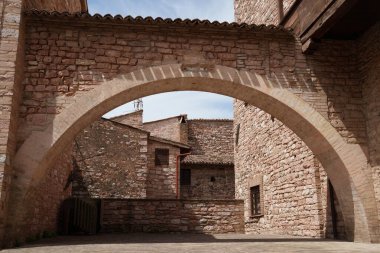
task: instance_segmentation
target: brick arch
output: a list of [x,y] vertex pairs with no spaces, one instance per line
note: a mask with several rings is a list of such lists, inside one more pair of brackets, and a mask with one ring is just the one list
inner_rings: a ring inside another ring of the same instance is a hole
[[[186,66],[177,64],[148,68],[121,75],[74,99],[69,107],[62,111],[44,131],[32,133],[19,149],[14,160],[14,166],[18,175],[13,183],[14,187],[11,203],[13,210],[22,210],[22,201],[27,195],[28,190],[42,178],[48,167],[54,163],[55,159],[66,145],[70,144],[79,131],[108,111],[122,104],[144,96],[171,91],[188,90],[212,92],[233,97],[253,105],[269,113],[280,120],[300,137],[317,157],[325,169],[335,189],[342,208],[347,236],[350,240],[372,242],[379,241],[379,225],[372,181],[363,171],[367,165],[367,158],[358,144],[347,144],[331,124],[307,103],[284,88],[278,79],[270,79],[252,72],[238,70],[221,66]],[[17,221],[23,216],[22,212],[14,212],[11,225],[16,227]]]

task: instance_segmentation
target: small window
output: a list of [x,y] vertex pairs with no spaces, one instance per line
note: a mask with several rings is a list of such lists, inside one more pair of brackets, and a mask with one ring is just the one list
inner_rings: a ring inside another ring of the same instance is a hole
[[251,187],[250,190],[251,209],[251,214],[252,216],[261,215],[261,211],[260,194],[260,187],[258,184],[257,186]]
[[191,170],[189,169],[181,169],[180,176],[180,184],[183,185],[191,185]]
[[155,149],[155,165],[169,165],[169,149],[164,149],[159,148]]
[[235,137],[235,145],[238,145],[239,141],[240,129],[240,124],[238,124],[236,128]]
[[216,180],[214,176],[211,176],[210,181],[211,182],[215,182]]

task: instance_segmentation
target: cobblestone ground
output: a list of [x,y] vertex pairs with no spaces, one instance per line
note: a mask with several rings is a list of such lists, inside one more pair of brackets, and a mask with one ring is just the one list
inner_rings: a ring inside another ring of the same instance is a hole
[[267,252],[279,252],[283,253],[306,252],[311,252],[315,253],[324,252],[344,253],[353,252],[380,253],[380,244],[365,244],[307,238],[286,237],[276,236],[261,236],[240,234],[218,235],[170,234],[123,234],[121,235],[74,236],[64,237],[60,237],[42,240],[37,243],[27,245],[20,248],[4,250],[3,253],[35,253],[39,252],[46,253],[81,253],[85,252],[98,253],[124,252],[143,253],[151,252],[156,253],[167,252],[190,253],[216,253]]

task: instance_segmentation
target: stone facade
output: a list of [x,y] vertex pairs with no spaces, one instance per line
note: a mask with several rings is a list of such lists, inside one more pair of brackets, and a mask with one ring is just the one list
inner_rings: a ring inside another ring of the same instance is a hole
[[[378,185],[372,182],[377,179],[377,138],[372,138],[378,133],[376,96],[370,95],[376,90],[377,55],[374,50],[378,47],[377,35],[378,25],[358,40],[322,40],[317,51],[312,55],[302,54],[302,43],[298,37],[282,28],[248,25],[222,24],[194,21],[180,21],[104,17],[37,12],[27,12],[21,20],[22,0],[0,0],[2,11],[1,42],[2,66],[1,75],[3,96],[0,103],[3,109],[1,138],[2,196],[1,223],[7,222],[6,242],[28,236],[27,231],[22,229],[24,221],[30,219],[23,211],[26,205],[32,205],[26,194],[39,184],[67,145],[71,143],[77,133],[110,109],[139,97],[174,90],[201,90],[229,95],[257,106],[270,113],[294,131],[308,146],[323,166],[336,191],[345,219],[345,231],[351,241],[378,242],[380,238],[379,213],[374,192]],[[252,6],[259,1],[240,0],[241,6]],[[246,14],[240,21],[254,22]]]
[[[60,215],[62,202],[67,198],[71,196],[72,168],[72,146],[65,148],[65,150],[56,161],[56,165],[51,167],[48,172],[39,184],[34,187],[28,194],[28,198],[29,200],[23,211],[28,214],[27,218],[24,222],[24,226],[18,228],[28,235],[27,240],[33,241],[47,235],[53,235],[58,233],[60,222],[63,222],[59,219]],[[21,242],[21,238],[17,238],[18,241]]]
[[[126,115],[117,117],[111,120],[102,119],[95,122],[81,132],[76,138],[74,144],[74,156],[76,160],[75,180],[73,186],[73,195],[77,197],[104,198],[176,198],[176,156],[181,153],[181,147],[159,138],[151,137],[150,133],[140,128],[136,128],[126,124],[131,123],[142,122],[142,120],[136,120],[136,115],[143,116],[140,112]],[[169,164],[164,166],[155,164],[155,150],[158,148],[169,150]]]
[[186,170],[190,170],[190,178],[191,185],[181,185],[180,191],[182,199],[235,199],[235,180],[234,167],[233,165],[213,164],[181,164],[181,171]]
[[[233,125],[231,120],[188,120],[186,115],[146,123],[142,123],[143,110],[115,117],[109,120],[103,119],[96,121],[86,128],[74,140],[75,178],[73,186],[73,195],[77,197],[103,198],[164,199],[186,198],[209,199],[234,199],[233,141],[232,131]],[[177,158],[179,154],[183,154],[178,161],[179,174],[182,169],[191,170],[191,186],[182,186],[177,180]],[[156,149],[167,149],[169,152],[168,165],[156,165],[155,158]],[[180,133],[183,138],[188,136],[189,140],[183,142],[194,145],[190,147],[183,143],[174,142],[173,133]],[[164,139],[159,137],[171,137],[172,140]],[[184,155],[190,151],[192,155]]]
[[122,124],[127,125],[138,128],[141,128],[143,124],[143,110],[139,110],[134,112],[122,115],[115,117],[111,118],[113,119],[111,120]]
[[188,139],[187,132],[188,132],[187,127],[187,115],[180,115],[164,119],[143,123],[143,129],[150,132],[152,136],[156,136],[162,138],[170,140],[187,144]]
[[191,147],[190,155],[188,155],[181,161],[181,170],[188,170],[190,174],[190,185],[181,185],[181,198],[212,199],[235,199],[234,187],[235,189],[234,180],[233,141],[233,120],[228,120],[196,119],[187,121],[188,135],[188,143]]
[[[247,0],[234,0],[235,16],[235,20],[240,23],[245,22],[245,23],[264,24],[268,24],[277,25],[280,23],[280,19],[278,9],[278,0],[255,0],[251,1]],[[283,3],[284,13],[286,13],[289,9],[297,0],[284,0]]]
[[374,186],[378,203],[378,208],[380,211],[380,133],[380,70],[380,42],[379,38],[380,34],[380,24],[378,23],[374,26],[362,36],[358,42],[358,63],[362,76],[363,96],[365,103],[363,110],[366,116],[366,127],[368,138],[369,166],[371,170],[373,177]]
[[148,132],[122,124],[102,119],[95,122],[85,129],[76,137],[74,145],[74,156],[76,160],[77,167],[75,171],[75,180],[73,186],[73,195],[79,197],[104,198],[145,198],[147,195],[146,185],[147,185],[146,179],[148,174],[148,168],[147,164],[148,158]]
[[[162,198],[175,199],[177,196],[177,183],[178,185],[176,174],[176,157],[181,153],[181,149],[178,147],[166,144],[155,140],[149,139],[148,148],[148,166],[147,189],[147,198]],[[168,165],[155,165],[155,149],[169,149],[169,160]]]
[[43,1],[45,0],[26,0],[28,1],[24,1],[24,8],[27,10],[36,9],[50,11],[55,11],[64,12],[64,11],[73,13],[82,12],[87,12],[88,10],[87,4],[87,0],[77,0],[73,1],[73,0],[69,1],[55,0]]
[[18,126],[17,121],[19,110],[19,105],[22,95],[22,89],[21,85],[23,77],[22,68],[24,60],[24,23],[22,17],[22,0],[0,0],[0,78],[1,82],[0,89],[0,108],[1,106],[0,123],[1,128],[0,135],[0,213],[0,242],[3,237],[6,230],[7,213],[9,198],[9,193],[11,190],[11,179],[14,172],[11,162],[15,153],[17,144],[16,135]]
[[[329,191],[327,184],[327,177],[323,169],[312,153],[302,141],[290,130],[275,118],[255,107],[237,101],[234,105],[235,109],[235,132],[239,125],[238,143],[235,150],[237,196],[248,200],[249,182],[254,176],[260,176],[263,180],[262,185],[264,193],[264,216],[251,218],[249,202],[245,203],[246,230],[256,233],[274,232],[301,235],[309,235],[321,237],[332,237],[331,211]],[[373,137],[368,139],[370,148],[372,143],[376,142],[376,137],[377,116],[370,112],[379,111],[374,100],[369,94],[376,94],[374,83],[377,55],[373,54],[378,46],[378,41],[374,41],[377,28],[372,28],[370,32],[358,41],[341,41],[325,40],[321,42],[316,52],[307,58],[316,60],[336,48],[341,48],[341,53],[333,56],[330,60],[323,61],[324,70],[316,68],[314,73],[321,78],[321,82],[327,82],[328,69],[333,69],[337,71],[334,79],[343,78],[340,85],[324,89],[327,95],[326,102],[315,100],[312,105],[322,111],[327,110],[323,114],[340,133],[346,137],[348,142],[365,144],[368,130]],[[236,0],[235,5],[235,18],[238,22],[272,24],[279,24],[278,9],[277,4],[264,1],[254,1]],[[337,238],[345,238],[343,219],[338,200],[335,199]],[[365,123],[364,110],[367,114],[367,130],[364,125],[355,123],[349,128],[346,116],[349,115],[351,123],[356,118]],[[374,184],[377,189],[378,174],[374,165]],[[352,95],[332,99],[331,94],[348,94]],[[284,1],[284,11],[295,1]],[[247,15],[252,8],[259,10],[253,15]],[[364,79],[364,88],[362,93],[361,75]],[[354,103],[358,106],[348,106],[347,103]],[[360,66],[361,72],[353,73]],[[372,79],[370,85],[368,79]]]
[[152,200],[122,200],[104,199],[102,205],[103,214],[101,218],[101,223],[102,231],[107,232],[175,232],[206,233],[240,233],[244,232],[243,214],[243,201],[235,200]]
[[[333,236],[332,231],[330,202],[327,185],[327,176],[321,165],[304,143],[289,129],[281,122],[259,109],[240,101],[236,101],[234,105],[235,125],[235,155],[236,199],[245,199],[245,220],[247,232],[260,234],[270,233],[329,238]],[[260,185],[262,197],[261,202],[263,206],[261,215],[255,216],[251,215],[250,197],[249,193],[250,187]],[[338,202],[335,198],[335,208],[338,212],[336,225],[338,238],[345,239],[344,228]]]

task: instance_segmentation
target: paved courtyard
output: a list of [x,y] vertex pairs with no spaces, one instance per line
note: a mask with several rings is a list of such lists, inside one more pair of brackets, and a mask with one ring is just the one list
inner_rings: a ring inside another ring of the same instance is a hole
[[126,252],[140,253],[152,252],[157,253],[166,252],[193,253],[225,253],[232,252],[236,253],[247,252],[279,252],[283,253],[304,252],[325,252],[344,253],[353,252],[380,253],[380,245],[355,243],[307,238],[272,236],[263,236],[239,234],[217,235],[174,234],[118,234],[115,235],[77,236],[59,237],[42,240],[36,243],[27,245],[20,248],[4,250],[3,253],[35,253],[39,252],[46,253],[70,253],[97,252],[101,253]]

